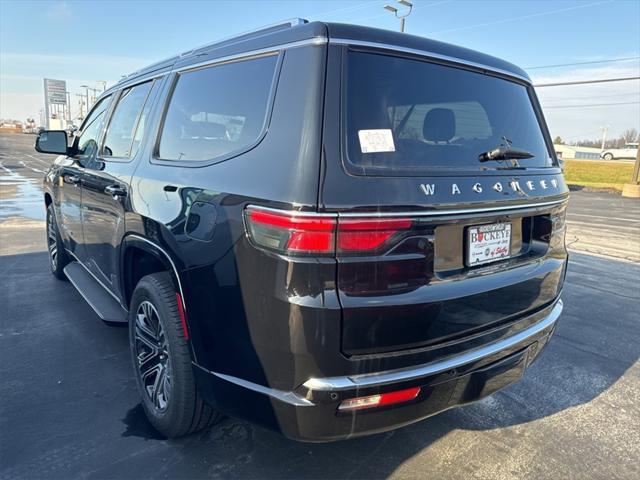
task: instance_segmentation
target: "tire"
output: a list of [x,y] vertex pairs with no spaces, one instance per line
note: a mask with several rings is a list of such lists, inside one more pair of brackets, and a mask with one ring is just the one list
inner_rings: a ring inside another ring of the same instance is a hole
[[175,438],[189,434],[205,428],[217,422],[222,416],[210,406],[204,402],[197,389],[192,369],[190,350],[184,335],[177,305],[175,288],[170,275],[164,272],[147,275],[139,281],[132,296],[129,318],[129,336],[135,377],[141,397],[144,410],[150,422],[160,433],[169,438]]
[[50,204],[46,210],[46,238],[49,257],[49,264],[52,272],[55,277],[61,280],[67,280],[66,276],[64,272],[64,267],[71,261],[65,249],[59,233],[53,204]]
[[613,154],[608,152],[603,155],[603,159],[609,161],[614,159]]

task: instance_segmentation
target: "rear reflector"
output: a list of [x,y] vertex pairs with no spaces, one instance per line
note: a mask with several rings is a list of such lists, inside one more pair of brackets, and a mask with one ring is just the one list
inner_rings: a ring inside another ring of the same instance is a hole
[[176,292],[176,300],[178,312],[180,318],[181,324],[183,330],[184,338],[189,341],[189,333],[186,321],[184,310],[182,297],[181,297],[180,293]]
[[349,411],[373,408],[405,402],[415,399],[418,395],[422,387],[413,387],[413,388],[375,395],[348,399],[341,402],[338,408],[341,411]]
[[329,214],[312,214],[266,209],[251,206],[245,210],[245,223],[248,234],[252,241],[259,246],[286,254],[293,255],[299,254],[329,256],[335,255],[335,252],[353,254],[375,252],[388,244],[390,239],[400,232],[411,229],[413,222],[408,218],[342,218]]

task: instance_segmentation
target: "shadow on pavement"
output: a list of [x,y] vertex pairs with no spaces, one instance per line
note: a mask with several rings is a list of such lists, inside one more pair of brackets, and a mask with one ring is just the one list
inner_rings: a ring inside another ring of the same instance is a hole
[[637,327],[637,280],[640,276],[640,265],[573,254],[563,298],[566,306],[555,336],[541,357],[519,382],[479,403],[450,411],[393,432],[332,444],[306,444],[290,441],[278,434],[238,420],[227,419],[210,430],[176,441],[161,440],[146,420],[140,407],[130,363],[126,329],[111,328],[102,324],[69,283],[56,281],[48,272],[46,253],[0,257],[0,272],[3,278],[0,301],[4,308],[0,328],[0,396],[3,400],[0,431],[0,477],[59,477],[140,478],[158,477],[289,478],[386,478],[419,452],[435,464],[443,459],[428,453],[442,442],[453,442],[448,449],[464,456],[464,447],[446,438],[455,430],[484,431],[527,424],[591,401],[615,384],[640,357],[640,331]]

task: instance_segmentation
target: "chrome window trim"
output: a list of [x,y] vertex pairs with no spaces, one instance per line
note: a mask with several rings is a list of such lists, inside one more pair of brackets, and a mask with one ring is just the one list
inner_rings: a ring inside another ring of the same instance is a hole
[[348,212],[344,213],[340,212],[311,212],[295,210],[286,210],[250,204],[245,208],[250,209],[256,209],[275,213],[283,215],[296,216],[329,217],[355,217],[359,218],[364,217],[426,217],[456,215],[461,215],[473,213],[486,213],[506,211],[517,211],[545,207],[557,206],[568,203],[568,198],[552,201],[489,207],[468,208],[424,211],[371,212]]
[[567,203],[569,199],[561,199],[561,200],[523,204],[509,205],[489,207],[467,208],[427,211],[413,211],[391,212],[371,212],[355,213],[349,212],[336,214],[340,217],[392,217],[401,216],[424,217],[471,214],[472,213],[487,213],[505,211],[517,211],[543,207],[547,207],[559,205]]
[[563,307],[563,301],[559,299],[549,314],[539,322],[512,336],[476,349],[438,361],[422,365],[415,368],[351,376],[320,378],[311,378],[302,385],[312,391],[339,391],[366,387],[379,386],[418,379],[422,377],[439,373],[465,365],[491,356],[508,349],[540,333],[546,329],[553,326],[561,314]]
[[[254,56],[258,56],[271,53],[276,53],[282,50],[307,46],[324,45],[329,42],[328,37],[314,37],[309,39],[280,44],[260,49],[252,50],[222,57],[215,58],[197,63],[192,63],[178,68],[172,67],[162,72],[155,73],[151,72],[130,78],[125,78],[115,85],[104,92],[104,94],[110,94],[114,91],[121,90],[137,83],[143,83],[149,80],[161,78],[170,74],[183,71],[236,60]],[[189,57],[182,57],[176,56],[176,62]],[[130,75],[135,75],[135,72]]]
[[327,37],[315,37],[310,39],[287,43],[272,46],[225,56],[214,58],[196,63],[192,63],[176,68],[172,68],[169,73],[179,73],[190,70],[238,60],[278,53],[279,51],[283,50],[311,45],[323,45],[328,43]]
[[[178,71],[174,76],[165,100],[161,104],[162,109],[156,131],[155,142],[150,162],[154,164],[172,167],[189,168],[197,168],[209,166],[229,160],[245,153],[254,148],[263,141],[268,132],[272,117],[277,87],[282,70],[284,56],[280,50],[277,50],[258,55],[251,55],[240,58],[201,65],[190,65],[185,69]],[[260,133],[254,141],[244,146],[213,158],[196,160],[192,159],[168,159],[160,157],[160,149],[165,128],[165,123],[177,88],[182,75],[190,74],[202,70],[211,69],[223,65],[230,65],[273,57],[277,60],[273,70],[266,107],[264,112]]]
[[512,72],[494,67],[484,64],[469,61],[456,57],[439,54],[425,50],[416,49],[389,44],[340,38],[329,38],[329,44],[334,45],[367,47],[387,50],[415,55],[460,65],[472,67],[496,73],[513,78],[517,79],[531,85],[531,79]]

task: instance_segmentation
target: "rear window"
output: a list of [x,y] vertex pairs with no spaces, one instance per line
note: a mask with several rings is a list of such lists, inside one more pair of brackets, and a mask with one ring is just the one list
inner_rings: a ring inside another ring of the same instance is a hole
[[231,155],[249,147],[257,141],[264,130],[278,57],[272,56],[218,65],[183,73],[179,77],[167,110],[159,146],[159,157],[164,160],[201,161],[227,158]]
[[481,163],[478,158],[481,153],[506,145],[512,148],[529,152],[533,157],[516,161],[519,167],[548,167],[552,164],[539,123],[526,87],[520,84],[496,77],[448,66],[400,57],[349,51],[346,76],[346,131],[347,165],[352,173],[390,175],[421,175],[428,171],[457,169],[468,170],[516,166],[510,159]]

